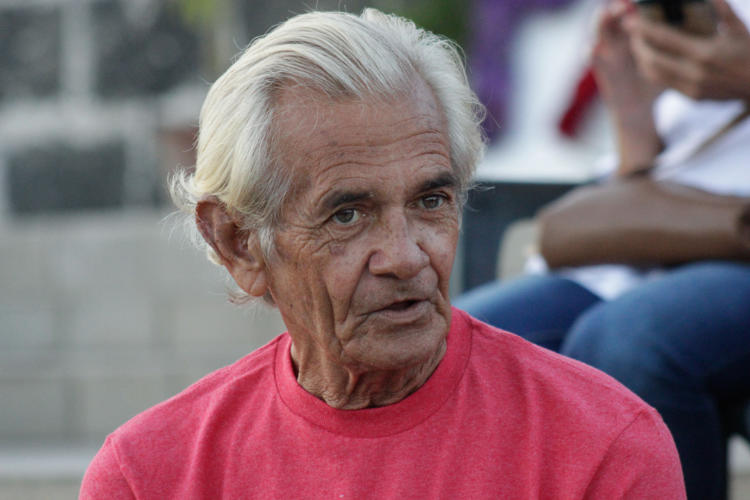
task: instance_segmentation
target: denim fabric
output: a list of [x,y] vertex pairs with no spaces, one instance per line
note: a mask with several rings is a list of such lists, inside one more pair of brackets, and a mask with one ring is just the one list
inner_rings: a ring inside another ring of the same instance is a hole
[[476,288],[458,297],[453,303],[457,307],[468,312],[473,316],[492,325],[517,334],[541,346],[558,351],[569,330],[578,317],[589,308],[601,301],[598,297],[581,286],[569,280],[553,275],[533,275],[509,282],[487,284]]
[[601,369],[618,379],[659,411],[672,432],[682,460],[689,498],[713,499],[726,497],[726,410],[750,398],[750,265],[725,262],[702,262],[679,267],[643,284],[612,301],[602,301],[577,284],[555,275],[526,277],[511,283],[488,285],[460,297],[454,305],[490,323]]

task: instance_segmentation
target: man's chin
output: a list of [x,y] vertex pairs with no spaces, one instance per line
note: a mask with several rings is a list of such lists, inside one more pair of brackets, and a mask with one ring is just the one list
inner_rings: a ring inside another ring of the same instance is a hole
[[402,315],[378,314],[368,317],[365,328],[358,336],[356,344],[358,353],[351,352],[352,357],[356,358],[368,365],[385,369],[396,369],[408,366],[412,366],[427,362],[434,357],[436,352],[441,349],[447,335],[450,323],[450,310],[445,314],[441,314],[432,303],[426,305],[419,305],[416,310]]

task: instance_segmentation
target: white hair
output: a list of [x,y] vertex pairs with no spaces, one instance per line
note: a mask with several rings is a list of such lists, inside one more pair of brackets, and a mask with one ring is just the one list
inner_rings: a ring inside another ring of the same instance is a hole
[[[311,12],[293,17],[252,42],[231,67],[213,84],[201,109],[195,171],[175,173],[170,184],[173,200],[182,210],[194,218],[196,203],[206,197],[215,196],[229,211],[241,217],[245,230],[257,233],[262,250],[267,257],[273,248],[273,231],[278,224],[282,206],[291,186],[291,171],[279,165],[273,126],[274,106],[280,91],[294,85],[303,86],[333,99],[397,98],[408,93],[416,77],[421,77],[433,92],[446,118],[452,163],[463,203],[484,148],[480,124],[485,110],[469,87],[460,51],[453,42],[416,27],[408,20],[367,8],[360,16],[339,12]],[[209,259],[219,262],[210,246],[206,245]]]

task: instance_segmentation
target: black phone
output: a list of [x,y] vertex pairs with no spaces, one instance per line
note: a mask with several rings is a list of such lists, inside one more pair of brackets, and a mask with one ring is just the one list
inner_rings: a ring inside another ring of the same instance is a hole
[[667,23],[692,34],[704,36],[711,36],[716,32],[717,22],[717,16],[710,2],[705,0],[633,0],[640,14],[649,19],[654,21]]

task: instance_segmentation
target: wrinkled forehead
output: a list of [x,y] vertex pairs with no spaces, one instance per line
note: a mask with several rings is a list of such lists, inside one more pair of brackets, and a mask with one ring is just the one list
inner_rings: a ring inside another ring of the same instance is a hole
[[297,165],[301,162],[308,165],[319,149],[332,149],[339,145],[342,150],[353,142],[364,146],[375,146],[399,139],[399,130],[416,132],[430,131],[443,135],[447,143],[447,123],[443,112],[433,92],[421,78],[415,77],[412,87],[388,96],[376,95],[333,97],[301,85],[288,86],[276,94],[273,114],[274,150],[282,165],[288,167]]

